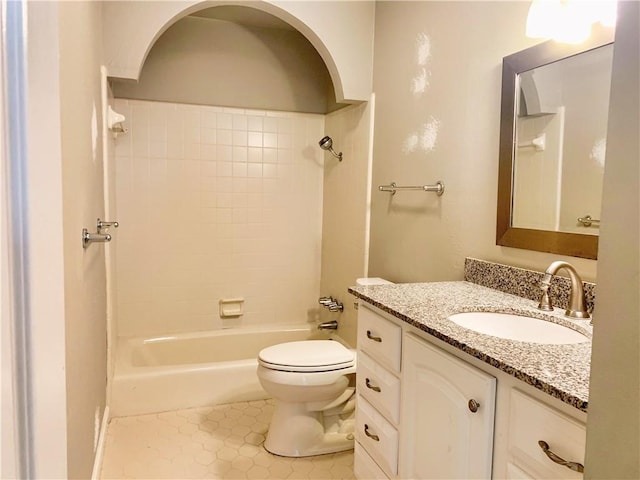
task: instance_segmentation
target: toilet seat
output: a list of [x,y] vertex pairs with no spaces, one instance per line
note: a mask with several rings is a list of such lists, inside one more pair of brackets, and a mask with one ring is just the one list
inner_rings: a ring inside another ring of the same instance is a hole
[[325,372],[348,369],[355,365],[355,354],[337,341],[325,340],[307,340],[301,341],[284,343],[265,348],[258,354],[258,361],[261,366],[273,370],[285,372]]

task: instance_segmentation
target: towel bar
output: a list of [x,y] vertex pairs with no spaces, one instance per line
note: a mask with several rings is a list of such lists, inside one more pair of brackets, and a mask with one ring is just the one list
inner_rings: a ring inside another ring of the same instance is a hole
[[443,181],[438,181],[433,185],[409,186],[398,186],[394,181],[388,185],[379,185],[379,191],[386,192],[390,192],[393,196],[399,190],[418,190],[428,192],[435,192],[439,196],[443,195],[445,188]]

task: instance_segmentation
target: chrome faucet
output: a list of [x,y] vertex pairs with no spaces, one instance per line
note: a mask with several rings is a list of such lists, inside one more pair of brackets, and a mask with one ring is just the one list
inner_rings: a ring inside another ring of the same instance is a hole
[[567,270],[569,274],[571,285],[571,289],[568,308],[565,312],[566,316],[571,318],[586,319],[591,318],[586,309],[585,304],[584,288],[580,277],[576,270],[570,263],[562,261],[555,261],[548,267],[540,284],[540,288],[543,292],[537,309],[548,311],[554,310],[549,295],[549,290],[552,278],[559,270],[563,268]]
[[344,307],[342,303],[332,297],[319,297],[319,304],[330,310],[332,312],[344,312]]
[[326,329],[331,330],[337,330],[338,326],[338,322],[335,320],[331,321],[325,322],[319,324],[317,328],[320,330]]

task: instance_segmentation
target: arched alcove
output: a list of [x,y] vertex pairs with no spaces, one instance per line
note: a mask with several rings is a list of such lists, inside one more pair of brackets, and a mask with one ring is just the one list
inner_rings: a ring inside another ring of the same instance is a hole
[[324,61],[311,43],[291,25],[268,13],[248,6],[218,6],[200,10],[173,23],[156,41],[147,55],[138,82],[112,78],[112,88],[115,97],[142,100],[172,102],[184,104],[225,106],[229,107],[324,114],[345,106],[336,103],[333,83]]
[[[305,36],[318,52],[327,66],[334,85],[337,102],[350,102],[367,101],[372,90],[372,76],[374,13],[374,2],[310,2],[259,1],[250,3],[251,7],[273,15],[288,23]],[[110,76],[137,80],[144,62],[152,46],[163,32],[181,18],[208,7],[223,5],[247,5],[246,2],[226,1],[144,2],[132,1],[108,2],[104,3],[103,30],[106,65]]]

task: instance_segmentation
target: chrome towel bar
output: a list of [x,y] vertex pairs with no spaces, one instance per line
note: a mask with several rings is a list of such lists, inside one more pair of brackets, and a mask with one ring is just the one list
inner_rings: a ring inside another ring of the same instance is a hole
[[443,195],[445,188],[443,181],[438,181],[433,185],[409,186],[398,186],[394,181],[388,185],[379,185],[379,191],[386,192],[390,192],[393,196],[399,190],[418,190],[428,192],[435,192],[439,196]]
[[586,227],[588,227],[593,226],[591,225],[595,223],[599,224],[595,226],[599,226],[600,221],[601,220],[592,218],[591,215],[585,215],[587,216],[577,218],[579,219],[576,220],[581,224]]

